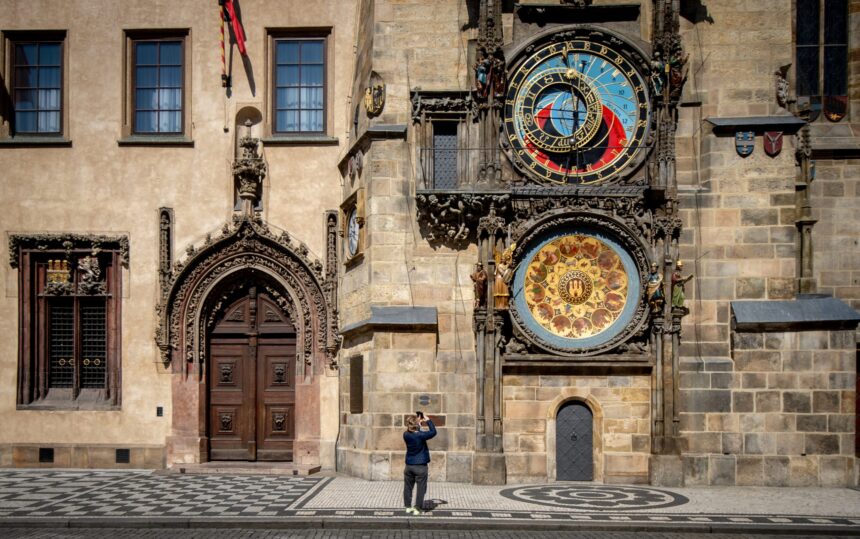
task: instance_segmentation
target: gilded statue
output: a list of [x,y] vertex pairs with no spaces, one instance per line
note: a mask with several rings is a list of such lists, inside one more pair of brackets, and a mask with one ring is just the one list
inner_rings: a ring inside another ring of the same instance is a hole
[[509,283],[513,275],[514,268],[513,261],[513,252],[516,247],[516,243],[513,243],[507,248],[503,252],[495,251],[496,268],[495,266],[493,293],[495,310],[507,310],[509,305],[510,293]]

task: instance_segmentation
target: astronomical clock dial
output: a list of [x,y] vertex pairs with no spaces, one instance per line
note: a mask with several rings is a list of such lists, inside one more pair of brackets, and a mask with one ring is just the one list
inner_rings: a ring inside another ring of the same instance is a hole
[[649,123],[649,103],[646,83],[635,67],[623,54],[602,44],[581,39],[545,44],[524,61],[510,79],[505,108],[505,134],[512,150],[516,164],[523,171],[540,179],[562,184],[597,184],[615,175],[631,163],[643,146]]
[[359,238],[360,226],[358,220],[357,210],[353,209],[349,215],[347,225],[347,247],[349,256],[352,257],[357,254],[359,246]]

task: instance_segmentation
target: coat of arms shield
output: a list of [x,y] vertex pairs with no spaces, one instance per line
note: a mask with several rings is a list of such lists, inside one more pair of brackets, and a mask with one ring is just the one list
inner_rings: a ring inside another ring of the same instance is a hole
[[779,131],[766,131],[763,136],[763,145],[765,153],[770,157],[774,157],[780,153],[783,143],[783,132]]
[[753,152],[755,143],[755,135],[754,131],[738,131],[735,135],[736,147],[737,153],[742,157],[747,157]]

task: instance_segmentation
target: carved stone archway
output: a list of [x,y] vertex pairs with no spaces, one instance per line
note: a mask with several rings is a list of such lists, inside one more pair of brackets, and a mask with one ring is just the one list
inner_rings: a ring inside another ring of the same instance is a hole
[[172,369],[172,426],[167,449],[168,466],[184,463],[196,463],[208,460],[208,442],[206,435],[207,326],[218,311],[220,302],[242,279],[260,283],[289,316],[296,330],[296,400],[303,407],[295,412],[306,417],[296,435],[294,461],[298,464],[319,464],[320,422],[319,374],[334,364],[337,351],[336,272],[334,252],[336,224],[334,213],[327,215],[327,256],[325,272],[321,261],[311,259],[307,246],[293,241],[286,232],[276,236],[262,221],[246,218],[224,226],[219,237],[208,236],[201,247],[188,247],[186,260],[175,265],[162,284],[162,297],[157,310],[159,324],[155,338],[164,364]]

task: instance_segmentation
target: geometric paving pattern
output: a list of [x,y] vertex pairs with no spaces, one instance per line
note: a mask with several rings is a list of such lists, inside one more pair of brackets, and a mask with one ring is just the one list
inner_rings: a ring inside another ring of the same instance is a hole
[[124,472],[111,476],[109,472],[81,472],[39,473],[34,478],[32,473],[0,473],[0,516],[15,517],[154,517],[270,517],[287,516],[287,511],[303,498],[309,498],[326,479],[320,478],[271,476],[249,476],[163,475]]
[[556,483],[551,485],[523,486],[501,490],[500,494],[509,499],[524,502],[587,511],[625,510],[652,509],[678,506],[688,503],[689,499],[679,494],[647,487],[640,487],[605,485],[585,485]]
[[[17,523],[41,521],[62,525],[86,526],[87,522],[127,526],[190,527],[197,525],[221,527],[253,522],[318,527],[337,527],[337,522],[350,522],[349,527],[376,521],[378,526],[411,526],[413,520],[510,522],[515,527],[548,525],[618,527],[655,524],[677,531],[728,528],[773,529],[791,527],[794,533],[804,529],[860,529],[860,516],[832,516],[793,514],[743,514],[664,511],[666,507],[682,507],[689,501],[678,493],[648,487],[559,483],[507,488],[493,491],[500,495],[497,509],[478,509],[467,501],[472,494],[484,498],[481,490],[463,486],[460,498],[450,498],[436,509],[418,518],[405,514],[395,499],[396,482],[361,484],[355,480],[315,477],[190,475],[180,474],[156,474],[149,471],[95,471],[0,470],[0,537]],[[379,494],[384,490],[392,491],[390,502]],[[353,483],[359,491],[349,491]]]

